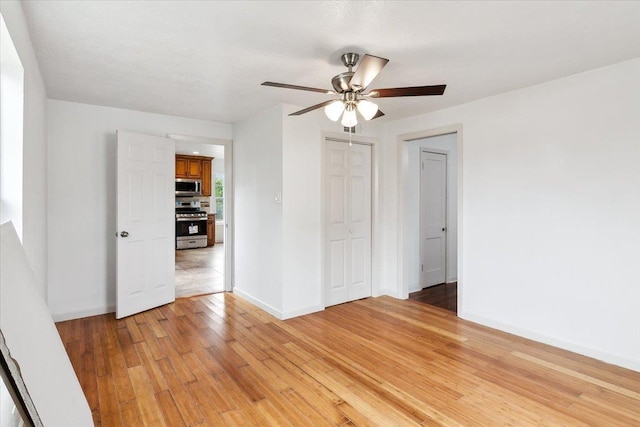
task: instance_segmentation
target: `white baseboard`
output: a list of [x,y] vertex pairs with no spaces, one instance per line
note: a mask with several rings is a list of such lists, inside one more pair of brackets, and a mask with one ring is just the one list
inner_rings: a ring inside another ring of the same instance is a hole
[[372,297],[388,296],[397,299],[406,299],[408,298],[403,298],[398,296],[397,292],[392,291],[388,290],[379,290],[379,291],[373,294],[372,293]]
[[410,293],[418,291],[422,289],[423,287],[419,284],[421,283],[415,283],[408,286],[408,292]]
[[324,307],[320,305],[315,305],[313,306],[312,306],[296,310],[288,311],[283,313],[283,320],[292,318],[321,311],[323,311]]
[[72,320],[81,318],[88,317],[110,313],[115,313],[115,306],[102,307],[98,307],[91,309],[81,310],[69,312],[51,314],[52,318],[55,322],[59,322],[68,320]]
[[523,329],[491,319],[465,312],[461,313],[457,315],[463,319],[529,339],[556,347],[576,353],[625,368],[640,372],[640,361],[631,360],[598,350],[581,346],[577,344],[560,340]]
[[233,287],[233,293],[244,299],[254,305],[258,307],[275,317],[281,320],[284,319],[282,311],[279,310],[264,302],[260,300],[255,298],[247,293],[243,291],[236,286]]
[[[414,283],[414,284],[408,286],[408,292],[410,293],[422,290],[431,286],[423,286],[419,283]],[[457,278],[447,278],[445,282],[446,284],[455,283],[457,282]],[[437,285],[432,285],[435,286]]]

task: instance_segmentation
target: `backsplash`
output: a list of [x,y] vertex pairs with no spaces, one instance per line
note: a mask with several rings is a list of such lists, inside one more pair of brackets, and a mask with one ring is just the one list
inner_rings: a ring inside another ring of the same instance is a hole
[[195,200],[200,201],[201,205],[201,210],[208,212],[206,213],[211,213],[210,207],[211,205],[211,197],[197,196],[193,196],[195,197],[176,197],[176,201],[191,201]]

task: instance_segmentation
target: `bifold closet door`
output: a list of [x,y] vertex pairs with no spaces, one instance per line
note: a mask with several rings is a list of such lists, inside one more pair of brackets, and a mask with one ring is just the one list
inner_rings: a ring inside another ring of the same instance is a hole
[[356,144],[327,140],[324,147],[325,163],[324,179],[325,197],[324,215],[325,227],[324,257],[325,263],[325,307],[370,296],[371,292],[371,146]]

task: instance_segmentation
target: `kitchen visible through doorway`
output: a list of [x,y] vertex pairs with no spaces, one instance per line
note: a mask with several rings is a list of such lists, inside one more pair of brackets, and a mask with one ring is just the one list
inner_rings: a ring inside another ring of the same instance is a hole
[[[176,235],[175,266],[175,298],[188,297],[226,291],[225,273],[226,267],[225,239],[226,235],[225,225],[226,203],[224,191],[225,183],[225,146],[176,138],[176,179],[200,181],[202,187],[191,194],[176,193]],[[188,173],[184,167],[178,168],[178,162],[188,163]],[[200,167],[191,167],[193,163],[200,163]],[[185,216],[194,216],[185,221]],[[184,174],[188,175],[185,179]]]

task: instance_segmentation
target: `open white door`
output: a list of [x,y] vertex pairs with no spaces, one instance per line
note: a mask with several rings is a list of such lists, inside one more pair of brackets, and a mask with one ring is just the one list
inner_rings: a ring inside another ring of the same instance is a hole
[[447,156],[443,154],[421,151],[421,165],[420,228],[421,276],[420,284],[423,288],[446,282],[446,175]]
[[171,139],[127,132],[117,131],[117,262],[116,317],[120,318],[135,314],[171,302],[175,300],[175,189],[175,143]]

